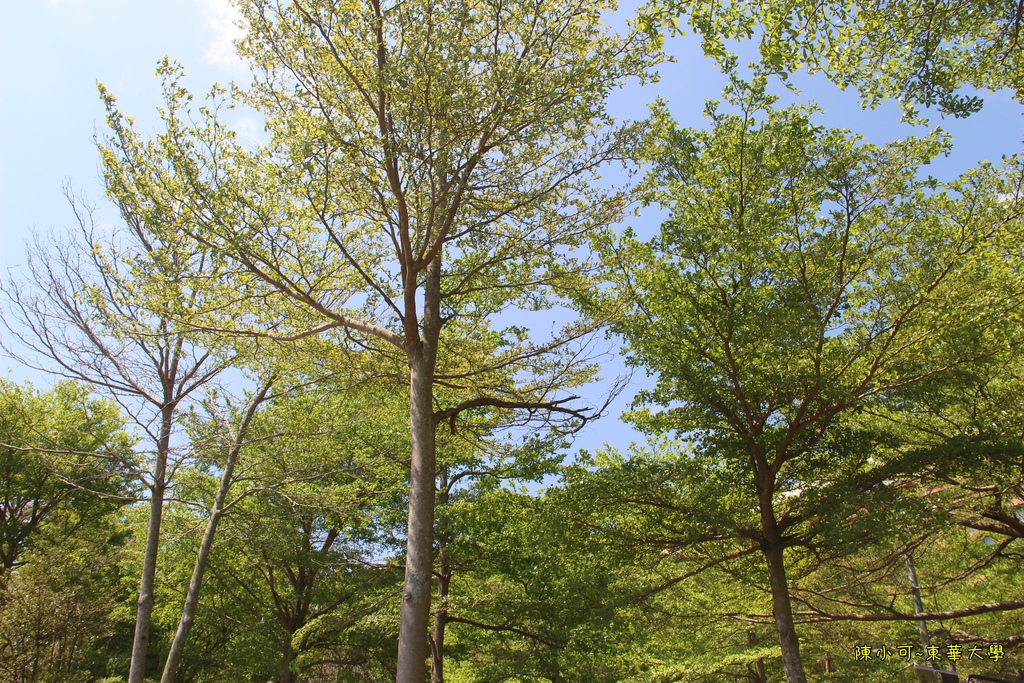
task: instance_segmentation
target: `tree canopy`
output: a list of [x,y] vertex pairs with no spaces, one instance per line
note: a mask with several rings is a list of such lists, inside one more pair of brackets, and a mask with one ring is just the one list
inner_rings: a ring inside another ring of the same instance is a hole
[[918,115],[917,106],[936,107],[940,112],[962,118],[980,110],[985,99],[975,91],[1009,89],[1019,101],[1024,92],[1024,52],[1021,41],[1024,14],[1016,0],[884,0],[819,2],[810,0],[737,0],[706,2],[687,0],[664,0],[653,3],[643,20],[650,30],[684,30],[680,22],[703,37],[705,53],[718,59],[727,59],[731,40],[757,40],[763,66],[784,76],[801,68],[824,73],[841,88],[856,87],[864,97],[865,104],[873,106],[885,100],[897,99],[912,118]]

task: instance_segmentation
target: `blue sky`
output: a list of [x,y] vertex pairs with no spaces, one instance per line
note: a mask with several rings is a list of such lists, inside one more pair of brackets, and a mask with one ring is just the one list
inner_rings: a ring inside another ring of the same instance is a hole
[[[166,54],[184,65],[189,75],[187,86],[196,93],[204,93],[212,82],[247,81],[247,67],[234,56],[230,41],[239,35],[228,0],[28,0],[7,3],[0,26],[0,87],[5,103],[0,110],[0,268],[17,268],[24,258],[23,242],[35,231],[70,227],[72,215],[61,191],[66,181],[99,206],[101,218],[113,219],[108,207],[104,207],[93,136],[103,126],[102,111],[95,84],[99,79],[114,93],[123,112],[135,116],[144,131],[156,131],[155,109],[160,103],[160,83],[154,75],[157,61]],[[717,96],[725,80],[713,65],[702,58],[697,42],[691,38],[673,38],[666,45],[678,61],[663,66],[661,82],[645,88],[630,87],[614,97],[611,108],[619,116],[634,118],[644,116],[647,104],[659,95],[669,101],[676,118],[685,125],[701,126],[704,99]],[[943,119],[933,114],[931,122],[954,134],[954,154],[932,165],[932,173],[947,180],[983,159],[997,161],[1002,154],[1021,150],[1022,108],[1004,92],[989,96],[982,112],[966,120]],[[816,100],[825,110],[821,123],[848,128],[878,143],[926,131],[901,124],[898,108],[892,103],[873,111],[862,111],[855,92],[841,92],[821,77],[795,76],[801,95],[794,95],[777,86],[784,102]],[[577,445],[592,448],[607,440],[624,448],[634,434],[613,421],[626,402],[624,397],[613,409],[611,417],[582,436]],[[657,216],[652,212],[630,222],[644,235],[657,228]],[[0,372],[15,380],[31,376],[8,361],[0,361]],[[237,125],[256,134],[259,128],[256,118],[240,119]],[[632,11],[625,8],[612,21],[620,25]],[[606,374],[614,374],[618,364],[611,363]]]
[[101,81],[116,94],[125,111],[136,115],[141,123],[153,121],[160,98],[160,83],[154,76],[157,59],[167,54],[187,65],[200,92],[213,82],[245,78],[248,70],[231,53],[231,17],[228,4],[206,0],[31,0],[6,5],[0,34],[0,78],[6,104],[0,111],[0,238],[3,246],[0,262],[6,266],[21,261],[21,243],[33,226],[41,230],[69,224],[70,212],[62,196],[62,185],[67,180],[98,203],[103,199],[93,135],[104,122],[95,82]]

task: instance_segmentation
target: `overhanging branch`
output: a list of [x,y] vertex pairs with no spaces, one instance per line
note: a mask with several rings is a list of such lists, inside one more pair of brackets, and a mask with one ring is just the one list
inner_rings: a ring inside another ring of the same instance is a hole
[[450,622],[462,623],[483,629],[498,632],[510,632],[520,635],[557,650],[564,649],[565,646],[554,642],[536,634],[508,625],[491,625],[464,618],[447,615],[447,621]]
[[521,401],[502,399],[494,397],[483,396],[467,400],[445,410],[434,412],[435,424],[439,424],[445,420],[450,422],[452,433],[455,433],[455,421],[458,415],[465,411],[473,408],[486,407],[520,410],[526,410],[532,413],[540,411],[555,412],[567,415],[581,421],[581,427],[593,417],[582,410],[570,408],[563,405],[580,397],[574,396],[552,401]]
[[[836,621],[907,621],[951,619],[1001,611],[1010,611],[1018,609],[1024,609],[1024,600],[1016,600],[1007,602],[987,603],[957,610],[941,612],[930,612],[913,614],[893,611],[879,614],[832,614],[819,611],[793,612],[798,616],[806,615],[811,618],[796,619],[795,623],[818,623]],[[759,623],[771,623],[772,618],[771,614],[752,614],[744,620],[755,621]]]

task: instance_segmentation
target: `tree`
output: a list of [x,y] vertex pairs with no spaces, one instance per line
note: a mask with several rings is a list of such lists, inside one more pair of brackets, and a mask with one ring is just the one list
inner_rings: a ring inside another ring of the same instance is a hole
[[[458,431],[439,438],[439,467],[435,540],[437,559],[437,602],[430,638],[431,660],[431,683],[443,683],[447,653],[446,644],[451,625],[460,623],[494,634],[505,634],[515,639],[529,631],[500,625],[515,622],[502,597],[491,592],[490,597],[499,605],[504,604],[506,616],[501,619],[486,618],[485,623],[468,619],[463,609],[450,608],[479,598],[464,594],[464,588],[487,584],[495,565],[481,555],[504,555],[490,543],[481,541],[481,520],[488,517],[490,524],[503,517],[523,518],[523,527],[537,530],[536,537],[525,533],[516,538],[524,552],[546,534],[525,519],[542,519],[527,505],[516,506],[515,502],[528,497],[525,493],[511,494],[507,499],[501,494],[532,481],[537,484],[559,472],[567,439],[556,431],[536,431],[518,445],[494,433],[499,426],[493,417],[479,416],[464,422]],[[551,648],[550,640],[540,636],[536,643]],[[509,547],[517,546],[515,541],[506,541]],[[489,594],[486,588],[480,594]]]
[[[618,36],[602,30],[600,18],[611,4],[555,1],[511,6],[498,2],[449,4],[441,11],[431,2],[337,4],[325,1],[280,3],[258,0],[241,4],[249,29],[240,51],[256,66],[257,80],[246,99],[264,114],[273,139],[266,154],[244,154],[209,114],[194,127],[184,122],[187,97],[171,80],[162,147],[188,185],[170,192],[169,204],[189,213],[188,235],[239,269],[235,290],[279,301],[289,316],[251,317],[240,325],[248,333],[293,338],[342,327],[353,342],[382,355],[381,372],[408,377],[411,445],[407,542],[397,681],[421,683],[425,663],[431,591],[437,424],[456,424],[465,410],[520,411],[581,421],[590,413],[568,405],[565,390],[590,378],[594,369],[581,361],[592,324],[572,322],[546,340],[530,343],[523,327],[492,332],[490,322],[509,307],[536,311],[559,305],[563,293],[588,288],[586,241],[621,215],[623,193],[599,191],[591,182],[603,166],[626,155],[634,129],[615,127],[604,106],[607,93],[630,76],[644,77],[649,67],[648,45],[640,34]],[[110,149],[139,187],[160,186],[161,171],[147,159],[121,116],[112,109],[109,121],[115,133]],[[453,403],[437,406],[436,385],[452,389]]]
[[[79,527],[108,514],[131,496],[125,481],[129,474],[124,466],[132,461],[130,437],[123,431],[123,423],[115,405],[91,399],[81,385],[68,382],[59,383],[49,392],[41,393],[28,386],[21,387],[6,381],[0,381],[0,544],[0,588],[5,584],[12,570],[21,565],[36,536],[46,527],[51,527],[54,542],[74,535]],[[58,524],[56,520],[63,516],[69,524]]]
[[[71,683],[91,683],[113,673],[114,665],[122,659],[132,624],[126,608],[131,595],[122,584],[117,565],[126,530],[115,514],[77,518],[74,511],[62,510],[37,537],[34,544],[22,557],[23,564],[11,575],[0,595],[0,677],[12,683],[33,683],[64,681]],[[74,534],[62,534],[69,527],[75,528]]]
[[[164,500],[176,466],[172,436],[178,411],[195,393],[226,367],[226,361],[211,350],[184,321],[192,307],[204,308],[209,291],[196,284],[213,277],[214,263],[202,252],[174,237],[184,217],[164,202],[156,204],[116,168],[108,166],[105,177],[108,194],[118,209],[126,229],[102,236],[94,224],[92,210],[66,192],[79,224],[76,238],[53,237],[49,244],[38,238],[28,251],[28,278],[24,283],[11,279],[0,288],[6,296],[11,317],[3,320],[21,348],[5,343],[5,349],[27,365],[95,387],[121,405],[143,435],[149,450],[138,454],[147,461],[132,471],[148,490],[149,511],[144,562],[142,566],[129,683],[142,683],[145,671]],[[170,228],[162,235],[154,230],[158,223]]]
[[636,629],[621,616],[615,600],[622,558],[606,552],[603,541],[569,515],[558,490],[532,493],[484,476],[470,489],[459,490],[442,514],[450,534],[447,549],[451,588],[441,604],[448,630],[445,642],[445,670],[455,680],[540,679],[556,683],[621,680],[635,671]]
[[[633,308],[618,328],[626,336],[631,361],[658,377],[655,389],[641,393],[634,422],[654,435],[675,431],[693,444],[668,470],[678,476],[673,487],[654,492],[651,504],[682,495],[681,515],[680,534],[689,546],[730,539],[739,552],[754,550],[764,556],[787,681],[805,682],[792,610],[785,554],[832,539],[888,512],[882,505],[864,506],[866,494],[894,496],[889,475],[900,468],[884,449],[888,435],[855,418],[866,406],[898,411],[908,389],[993,354],[983,329],[1004,319],[1017,303],[997,281],[1009,275],[1000,245],[1017,230],[1020,201],[1019,172],[1012,163],[1002,171],[985,167],[945,186],[919,175],[919,167],[944,148],[936,135],[874,147],[839,131],[816,128],[804,107],[773,111],[762,78],[752,86],[734,79],[726,97],[739,113],[723,113],[711,102],[712,132],[679,131],[661,108],[655,146],[652,198],[668,207],[672,214],[649,246],[632,241],[619,261],[621,292]],[[946,328],[975,343],[949,348],[940,342]]]
[[[1010,318],[991,327],[986,343],[991,346],[1005,345],[1003,351],[990,357],[987,363],[978,365],[969,373],[960,373],[954,381],[930,383],[918,388],[912,399],[917,408],[912,419],[899,413],[884,414],[906,437],[923,474],[922,484],[949,492],[949,503],[960,524],[1000,539],[996,554],[1018,539],[1024,539],[1024,523],[1018,511],[1024,502],[1024,417],[1017,399],[1021,390],[1021,350],[1013,341],[1012,330],[1020,325],[1019,318]],[[1008,258],[1007,266],[1017,270],[1016,264]],[[950,343],[963,344],[965,339],[953,339]]]
[[[392,529],[384,511],[399,507],[404,498],[400,454],[409,448],[403,430],[404,402],[372,384],[339,384],[345,376],[308,381],[300,374],[283,376],[276,386],[297,388],[274,391],[264,410],[252,416],[243,457],[238,459],[230,492],[224,502],[217,543],[210,552],[202,600],[198,601],[190,647],[182,653],[180,679],[188,680],[223,677],[281,681],[334,680],[323,671],[363,671],[369,681],[393,677],[397,614],[381,607],[400,593],[400,575],[395,564],[385,561],[384,544]],[[196,548],[203,545],[204,507],[214,507],[223,480],[225,456],[218,444],[226,437],[223,426],[197,414],[188,427],[191,440],[203,446],[195,467],[179,474],[179,495],[201,504],[173,504],[168,522],[169,546],[163,567],[165,592],[176,592],[175,600],[161,598],[164,604],[178,604],[194,573]],[[181,615],[165,609],[158,620],[166,626]]]
[[217,406],[214,397],[207,404],[219,423],[219,439],[226,454],[213,503],[208,510],[208,518],[188,585],[179,623],[167,655],[160,683],[173,683],[196,612],[205,573],[215,534],[228,503],[228,495],[234,482],[235,470],[254,418],[268,397],[269,392],[276,379],[273,373],[267,373],[259,382],[234,424]]
[[131,483],[132,442],[116,404],[91,398],[85,386],[62,381],[46,392],[0,380],[0,674],[7,680],[21,682],[60,680],[77,681],[105,673],[105,642],[110,640],[119,621],[114,612],[121,599],[116,561],[125,531],[116,516],[123,505],[134,499]]
[[677,17],[686,17],[691,28],[703,37],[705,53],[720,59],[727,57],[726,40],[758,38],[762,64],[784,75],[806,66],[810,72],[822,71],[841,88],[856,87],[871,107],[884,99],[898,98],[908,115],[916,116],[915,105],[937,106],[940,112],[962,117],[978,111],[984,102],[980,96],[961,93],[965,87],[994,90],[1009,89],[1019,101],[1024,95],[1024,48],[1021,32],[1024,27],[1024,13],[1018,0],[990,0],[982,3],[962,0],[835,0],[828,2],[805,0],[732,0],[720,3],[702,3],[689,0],[664,0],[654,4],[645,19],[652,32],[659,26],[676,30]]

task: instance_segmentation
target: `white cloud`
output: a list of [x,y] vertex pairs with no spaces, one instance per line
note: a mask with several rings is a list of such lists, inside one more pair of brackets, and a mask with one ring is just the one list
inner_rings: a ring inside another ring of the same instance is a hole
[[235,51],[234,42],[245,35],[245,30],[242,25],[242,16],[234,5],[232,0],[201,0],[203,15],[211,34],[210,40],[204,53],[204,59],[210,64],[226,67],[237,67],[241,62]]
[[261,120],[251,116],[244,116],[228,124],[232,128],[238,136],[241,142],[251,146],[265,143],[268,139],[268,135]]

